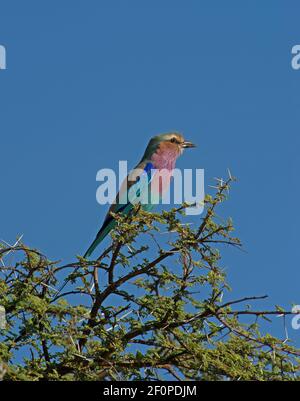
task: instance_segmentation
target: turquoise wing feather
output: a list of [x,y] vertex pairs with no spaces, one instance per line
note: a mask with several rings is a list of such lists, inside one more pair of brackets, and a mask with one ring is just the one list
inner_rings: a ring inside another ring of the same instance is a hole
[[[138,178],[136,182],[128,182],[127,191],[127,195],[126,199],[128,199],[128,194],[130,190],[131,195],[130,202],[125,204],[121,204],[117,202],[112,205],[106,217],[102,226],[97,234],[95,239],[84,255],[84,258],[89,258],[96,248],[116,225],[116,221],[110,213],[111,211],[115,213],[121,213],[125,215],[129,214],[133,208],[133,204],[136,202],[137,203],[144,189],[143,185],[147,185],[149,190],[150,183],[154,175],[151,172],[153,165],[151,162],[145,162],[140,165],[136,167],[138,168],[143,169],[144,175],[142,178],[140,175],[139,179],[143,178],[142,184],[138,184]],[[142,205],[144,210],[151,210],[153,206],[149,202]],[[117,197],[117,201],[122,197],[121,189]]]

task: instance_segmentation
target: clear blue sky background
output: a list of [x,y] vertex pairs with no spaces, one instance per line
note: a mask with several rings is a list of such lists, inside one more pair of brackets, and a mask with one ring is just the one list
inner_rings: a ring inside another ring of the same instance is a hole
[[[224,261],[233,290],[232,297],[269,294],[270,300],[256,305],[263,308],[276,304],[288,307],[293,303],[300,304],[299,279],[299,213],[297,209],[300,193],[298,180],[299,162],[299,147],[300,71],[291,69],[291,47],[300,43],[299,1],[202,1],[198,0],[130,1],[28,1],[0,0],[0,43],[7,47],[7,71],[0,71],[0,165],[1,179],[0,238],[13,243],[17,235],[24,234],[24,242],[39,249],[52,259],[73,260],[74,254],[82,254],[93,238],[106,212],[95,200],[97,170],[104,167],[116,168],[118,161],[127,159],[131,167],[139,160],[147,142],[152,135],[174,129],[182,132],[198,145],[198,149],[184,153],[177,166],[205,169],[206,184],[210,184],[214,176],[224,176],[228,166],[238,178],[223,213],[232,216],[247,253],[226,249]],[[300,331],[293,331],[288,320],[289,335],[300,345]],[[276,334],[283,336],[283,330],[277,319]]]

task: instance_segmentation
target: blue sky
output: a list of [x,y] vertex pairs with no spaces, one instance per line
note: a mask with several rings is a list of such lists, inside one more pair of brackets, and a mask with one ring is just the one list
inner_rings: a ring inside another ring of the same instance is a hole
[[[0,72],[0,165],[1,177],[0,238],[12,243],[19,234],[24,234],[24,242],[39,249],[52,259],[72,260],[75,254],[82,254],[93,238],[106,212],[106,208],[96,203],[96,172],[101,168],[116,168],[119,160],[127,160],[131,168],[138,162],[150,137],[155,134],[175,129],[184,133],[187,138],[198,144],[198,148],[184,154],[177,165],[182,168],[204,168],[206,184],[211,184],[214,176],[225,176],[228,167],[238,179],[222,214],[232,216],[246,252],[226,249],[224,262],[233,291],[232,297],[269,294],[270,300],[256,305],[263,308],[276,304],[287,307],[293,303],[300,304],[299,281],[299,215],[296,208],[300,194],[298,182],[299,160],[299,144],[300,72],[291,68],[291,47],[300,43],[299,2],[267,1],[170,1],[58,1],[44,2],[29,0],[22,2],[2,0],[0,6],[0,43],[7,48],[7,70]],[[292,330],[288,323],[289,335],[300,345],[300,331]],[[282,326],[276,322],[277,335],[283,336]]]

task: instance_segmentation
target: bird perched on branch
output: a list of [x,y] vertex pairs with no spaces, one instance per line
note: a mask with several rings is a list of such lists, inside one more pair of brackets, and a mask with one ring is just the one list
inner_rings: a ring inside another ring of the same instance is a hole
[[[95,239],[84,255],[84,258],[89,258],[96,248],[100,243],[116,225],[116,221],[110,212],[128,215],[131,211],[136,203],[141,203],[141,207],[145,210],[150,210],[167,189],[169,185],[171,175],[177,159],[182,153],[185,148],[192,148],[196,146],[193,143],[186,141],[182,135],[178,133],[168,133],[156,136],[151,139],[140,162],[128,176],[122,185],[114,203],[110,207],[102,226],[97,234]],[[163,171],[163,176],[159,173]],[[140,202],[142,198],[145,202]]]

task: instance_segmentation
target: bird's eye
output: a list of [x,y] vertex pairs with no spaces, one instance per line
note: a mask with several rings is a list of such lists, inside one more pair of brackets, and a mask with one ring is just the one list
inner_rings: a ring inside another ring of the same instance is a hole
[[172,144],[173,143],[177,143],[177,139],[174,137],[172,138],[171,139]]

